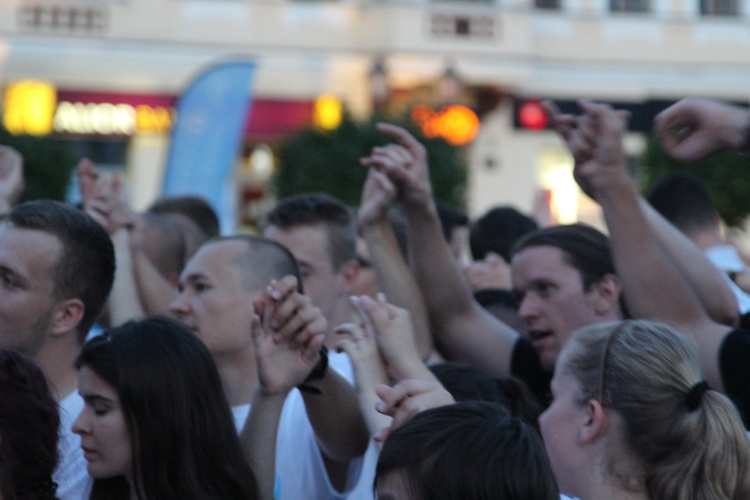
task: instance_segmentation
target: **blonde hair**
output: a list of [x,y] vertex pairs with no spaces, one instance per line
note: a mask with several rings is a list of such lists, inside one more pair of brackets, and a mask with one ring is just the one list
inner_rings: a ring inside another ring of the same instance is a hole
[[728,398],[714,390],[691,390],[703,381],[697,357],[682,335],[665,325],[647,321],[624,321],[595,325],[581,329],[573,335],[566,370],[580,383],[581,403],[597,399],[604,407],[616,412],[622,423],[621,433],[625,448],[638,465],[630,474],[640,474],[639,478],[630,477],[623,481],[623,486],[631,490],[633,481],[643,485],[651,499],[704,500],[750,498],[750,444],[736,408]]

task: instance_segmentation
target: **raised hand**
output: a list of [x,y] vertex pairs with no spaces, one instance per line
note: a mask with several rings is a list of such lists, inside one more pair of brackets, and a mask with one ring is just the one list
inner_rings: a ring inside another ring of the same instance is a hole
[[666,152],[676,160],[688,163],[702,160],[723,150],[739,150],[748,146],[748,134],[750,126],[750,111],[715,100],[696,98],[687,98],[676,103],[657,115],[654,122],[656,133]]
[[396,197],[396,190],[393,184],[385,174],[374,168],[369,170],[363,189],[360,206],[357,211],[357,222],[360,230],[366,230],[367,228],[377,224],[388,224],[388,212],[389,208]]
[[0,215],[5,216],[22,195],[24,188],[23,165],[23,158],[19,152],[12,147],[0,145]]
[[429,179],[426,148],[403,128],[391,124],[377,123],[377,129],[396,140],[396,144],[374,147],[370,156],[359,159],[362,165],[385,173],[397,189],[397,196],[400,202],[407,205],[428,203],[432,203],[432,191]]
[[384,385],[378,387],[377,392],[382,401],[376,405],[377,411],[392,417],[391,426],[384,428],[375,435],[374,439],[379,442],[384,441],[391,432],[402,425],[416,414],[427,409],[456,403],[451,395],[435,378],[431,380],[416,380],[412,379],[404,380],[391,387]]
[[303,382],[318,363],[328,325],[320,310],[312,305],[309,298],[296,292],[296,279],[290,276],[283,279],[281,284],[273,283],[253,303],[256,312],[253,322],[252,334],[261,392],[269,395],[285,393]]
[[622,147],[622,140],[628,115],[627,112],[614,110],[609,106],[581,100],[579,105],[584,114],[578,116],[560,114],[551,102],[545,103],[545,107],[552,118],[556,130],[566,143],[575,161],[574,177],[583,191],[596,200],[600,190],[616,182],[630,182],[626,168],[625,156]]

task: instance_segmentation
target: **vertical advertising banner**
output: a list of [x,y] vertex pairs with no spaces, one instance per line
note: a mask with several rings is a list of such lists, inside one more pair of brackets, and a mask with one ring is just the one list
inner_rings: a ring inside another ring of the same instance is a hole
[[251,102],[251,83],[255,66],[251,60],[232,60],[211,66],[196,77],[179,98],[176,105],[176,120],[173,127],[162,191],[164,195],[198,195],[206,198],[219,213],[224,226],[232,216],[227,197],[227,184],[236,162]]

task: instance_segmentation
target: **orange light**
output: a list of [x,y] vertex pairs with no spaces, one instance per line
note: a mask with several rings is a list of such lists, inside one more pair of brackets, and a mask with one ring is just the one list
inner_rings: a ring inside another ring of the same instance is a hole
[[476,136],[480,127],[480,121],[474,112],[466,106],[458,105],[451,105],[444,107],[438,112],[425,105],[417,105],[412,108],[411,118],[420,128],[425,137],[430,138],[441,137],[449,143],[458,146],[470,143]]
[[325,94],[318,97],[315,102],[313,122],[316,127],[325,130],[332,130],[337,128],[342,121],[343,109],[342,103],[339,99],[331,95]]

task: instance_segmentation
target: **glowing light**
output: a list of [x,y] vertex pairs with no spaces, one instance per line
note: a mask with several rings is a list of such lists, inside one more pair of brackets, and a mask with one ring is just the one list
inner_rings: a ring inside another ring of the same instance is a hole
[[173,109],[143,105],[134,106],[127,104],[119,104],[103,103],[99,104],[63,101],[59,103],[53,119],[53,127],[56,132],[83,134],[118,135],[132,135],[138,133],[167,133],[171,128],[173,119],[172,117]]
[[324,130],[332,130],[338,127],[342,119],[342,105],[340,100],[333,95],[322,95],[315,101],[313,121],[315,126]]
[[520,107],[518,111],[518,120],[521,126],[524,128],[532,130],[540,130],[546,128],[549,122],[549,118],[542,106],[540,101],[536,100],[526,100]]
[[474,112],[466,106],[458,105],[445,106],[438,112],[425,105],[417,105],[412,108],[411,115],[412,119],[420,128],[425,137],[431,138],[440,137],[453,145],[464,145],[470,143],[476,136],[480,127],[480,121]]
[[56,91],[54,86],[47,82],[32,80],[26,80],[7,85],[3,95],[3,124],[6,129],[13,134],[45,135],[51,133],[56,101]]

